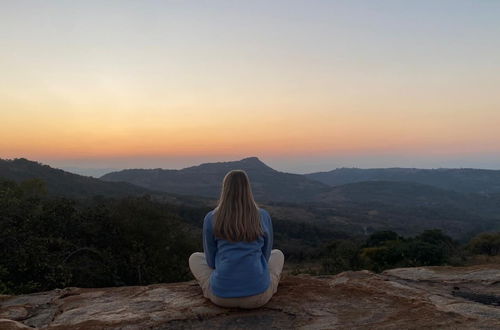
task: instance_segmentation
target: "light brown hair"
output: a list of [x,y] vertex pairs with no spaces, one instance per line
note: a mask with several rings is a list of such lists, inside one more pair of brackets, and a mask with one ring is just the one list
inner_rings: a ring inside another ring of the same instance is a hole
[[251,242],[263,235],[263,230],[261,224],[259,208],[254,200],[249,179],[245,171],[241,170],[234,170],[227,173],[223,180],[221,193],[219,201],[214,213],[214,235],[219,238],[225,239],[234,242],[242,241]]

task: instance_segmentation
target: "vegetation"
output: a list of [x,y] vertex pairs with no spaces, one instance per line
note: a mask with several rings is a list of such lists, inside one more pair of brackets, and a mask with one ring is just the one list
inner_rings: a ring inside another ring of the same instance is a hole
[[477,236],[472,239],[469,243],[467,247],[472,253],[481,255],[496,256],[500,255],[500,232],[495,233],[484,233]]
[[334,239],[346,239],[352,236],[341,231],[331,229],[325,226],[303,222],[296,222],[278,218],[273,216],[274,240],[274,246],[285,253],[288,261],[300,263],[317,258],[318,253],[320,253],[324,245]]
[[[191,279],[187,263],[190,253],[201,250],[201,229],[203,217],[210,208],[205,202],[186,197],[187,206],[176,196],[176,204],[168,204],[169,199],[146,195],[80,198],[59,197],[51,191],[50,186],[37,178],[18,182],[0,180],[0,293],[26,293],[70,286],[93,287],[148,284],[160,282],[172,282]],[[343,228],[341,224],[346,219],[375,225],[390,218],[408,228],[416,213],[421,218],[442,220],[443,211],[433,215],[431,208],[420,208],[404,205],[397,217],[379,201],[367,201],[362,205],[356,204],[332,208],[320,207],[277,204],[272,208],[290,211],[301,210],[304,217],[299,221],[287,219],[286,213],[273,215],[275,234],[275,247],[282,249],[287,257],[287,263],[299,273],[305,265],[310,273],[334,274],[347,270],[367,269],[379,272],[389,268],[400,267],[464,264],[471,255],[496,256],[500,254],[500,233],[483,233],[471,239],[467,245],[461,244],[439,230],[426,230],[412,237],[404,236],[393,231],[376,231],[376,227],[364,227],[369,236],[342,229],[351,229],[347,225]],[[467,220],[468,214],[459,214],[451,208],[449,217],[458,224]],[[57,186],[60,173],[53,177],[52,187]],[[89,185],[85,197],[95,193]],[[307,221],[311,216],[317,218],[316,222]]]
[[[210,207],[194,207],[178,204],[173,205],[159,202],[149,196],[116,198],[98,197],[91,199],[71,199],[47,194],[46,184],[42,180],[33,179],[18,183],[0,180],[0,293],[27,293],[68,286],[93,287],[148,284],[160,282],[173,282],[191,279],[187,261],[190,253],[201,250],[201,234],[202,220]],[[289,260],[299,262],[314,259],[324,243],[334,238],[347,238],[346,234],[303,222],[292,222],[277,218],[273,220],[275,232],[275,246],[283,250]]]
[[196,231],[182,220],[170,206],[152,201],[150,197],[132,197],[115,200],[103,198],[84,201],[79,201],[63,198],[46,197],[44,184],[38,180],[30,180],[19,184],[8,181],[0,181],[0,293],[21,293],[39,291],[68,286],[92,287],[126,285],[134,285],[185,280],[190,278],[187,262],[190,253],[201,248]]
[[331,242],[324,250],[322,262],[322,269],[323,273],[335,274],[347,270],[367,269],[379,272],[389,268],[425,266],[452,264],[457,264],[464,261],[464,252],[460,245],[449,237],[445,235],[439,230],[427,230],[414,237],[405,238],[392,231],[384,231],[373,233],[365,241],[339,240]]

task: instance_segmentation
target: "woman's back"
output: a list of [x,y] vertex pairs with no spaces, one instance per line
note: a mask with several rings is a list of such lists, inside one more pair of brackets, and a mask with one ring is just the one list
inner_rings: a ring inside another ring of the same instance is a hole
[[210,285],[213,291],[217,296],[226,298],[233,297],[241,297],[255,295],[264,292],[269,286],[270,279],[268,265],[268,261],[270,257],[273,240],[273,235],[271,219],[267,211],[260,209],[261,223],[264,235],[253,241],[249,242],[244,241],[234,242],[225,239],[221,239],[214,236],[213,231],[214,211],[210,211],[204,219],[203,239],[204,243],[204,249],[208,265],[215,269],[212,274],[210,280]]

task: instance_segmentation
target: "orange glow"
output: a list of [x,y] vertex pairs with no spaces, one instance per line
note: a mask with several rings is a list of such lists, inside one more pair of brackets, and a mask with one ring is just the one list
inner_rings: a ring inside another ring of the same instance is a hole
[[498,36],[500,27],[493,2],[476,5],[472,16],[468,5],[458,4],[452,7],[419,3],[404,6],[389,4],[386,11],[344,2],[322,2],[311,6],[307,1],[287,4],[286,12],[279,6],[257,1],[201,4],[197,2],[154,2],[120,9],[98,2],[42,2],[34,4],[12,1],[0,11],[0,30],[3,34],[0,46],[0,158],[64,159],[126,157],[186,157],[224,155],[237,157],[250,155],[298,157],[350,154],[376,155],[385,153],[425,155],[488,152],[492,158],[500,152],[500,95],[498,91],[500,73]]
[[277,109],[268,113],[264,111],[233,112],[221,110],[199,111],[197,116],[185,115],[181,112],[159,111],[148,115],[140,111],[126,113],[116,109],[112,110],[102,109],[89,112],[84,111],[48,116],[49,110],[34,112],[24,115],[18,115],[14,112],[2,118],[4,127],[0,134],[0,148],[3,157],[25,156],[35,158],[41,157],[66,158],[83,157],[146,156],[156,155],[167,156],[190,156],[208,154],[230,155],[245,154],[294,155],[357,152],[417,151],[422,150],[434,151],[489,150],[499,141],[495,132],[497,120],[482,122],[472,115],[454,115],[445,123],[424,115],[370,114],[356,115],[345,111],[317,112],[288,112],[284,109]]

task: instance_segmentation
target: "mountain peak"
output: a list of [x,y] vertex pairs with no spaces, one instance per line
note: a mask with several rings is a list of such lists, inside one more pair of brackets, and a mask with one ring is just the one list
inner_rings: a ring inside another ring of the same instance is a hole
[[250,156],[252,157],[247,157],[240,160],[241,161],[256,161],[261,162],[259,158],[255,156]]
[[265,163],[261,161],[258,157],[248,157],[240,160],[240,162],[243,162],[249,164],[254,164],[265,165]]
[[240,160],[225,161],[223,162],[205,163],[190,167],[185,168],[179,171],[195,171],[206,170],[210,169],[211,171],[215,170],[217,171],[221,170],[226,172],[232,169],[253,170],[269,170],[276,171],[270,167],[263,162],[257,157],[248,157]]
[[269,170],[276,171],[263,162],[257,157],[248,157],[235,162],[236,163],[240,164],[244,168],[242,169],[249,168],[265,170]]

